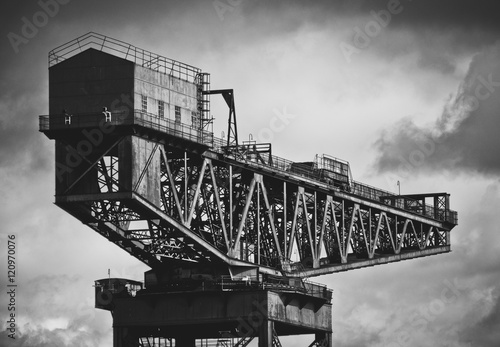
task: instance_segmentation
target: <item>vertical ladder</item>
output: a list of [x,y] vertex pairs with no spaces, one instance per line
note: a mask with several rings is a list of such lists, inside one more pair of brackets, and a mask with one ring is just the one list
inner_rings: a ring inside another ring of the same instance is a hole
[[210,91],[210,73],[201,73],[197,74],[196,78],[197,92],[197,99],[198,103],[197,107],[198,111],[198,115],[200,120],[200,128],[202,136],[202,142],[213,146],[213,119],[210,114],[210,94],[206,92]]

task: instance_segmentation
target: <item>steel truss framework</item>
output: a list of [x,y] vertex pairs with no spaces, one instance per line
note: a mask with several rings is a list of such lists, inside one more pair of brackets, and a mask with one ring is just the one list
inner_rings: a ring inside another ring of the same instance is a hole
[[[56,196],[57,203],[78,217],[78,211],[90,211],[90,218],[79,216],[92,228],[152,267],[174,262],[187,263],[204,263],[221,262],[231,265],[259,266],[264,271],[305,277],[449,251],[449,225],[443,222],[334,189],[325,189],[306,181],[298,180],[288,173],[265,172],[228,156],[221,156],[209,151],[201,152],[184,150],[161,141],[154,146],[132,191],[127,191],[121,186],[115,149],[121,139],[98,151],[103,154],[89,162],[89,167],[75,183],[67,189],[65,196]],[[160,159],[159,184],[160,206],[154,205],[136,191],[158,151]],[[97,175],[99,193],[90,197],[72,195],[72,189],[84,175]]]
[[[252,336],[248,337],[243,337],[239,338],[231,337],[223,337],[216,339],[204,339],[198,340],[196,346],[203,347],[244,347],[249,345],[254,340],[256,336]],[[140,337],[136,340],[130,336],[121,343],[128,343],[132,346],[149,347],[175,347],[176,345],[175,339],[169,338],[149,336],[150,337]],[[328,346],[328,338],[323,335],[316,338],[308,347],[319,347]],[[272,347],[281,347],[282,345],[277,334],[274,330],[272,340],[273,344]]]
[[[173,347],[177,346],[174,338],[169,338],[152,336],[140,337],[136,337],[132,334],[128,334],[119,342],[126,346],[135,347],[135,346],[144,347]],[[215,339],[198,339],[196,342],[196,346],[201,347],[246,347],[254,340],[256,336],[235,337],[233,336],[225,336]],[[272,343],[272,347],[283,347],[276,332],[273,329]],[[325,338],[316,338],[308,347],[322,346],[326,346]]]
[[[118,333],[115,332],[115,339],[119,338],[119,345],[125,347],[175,347],[179,345],[182,346],[182,341],[177,341],[177,339],[165,337],[157,336],[151,331],[149,336],[140,336],[141,334],[137,330],[131,329],[122,329],[118,328]],[[247,336],[235,336],[221,330],[219,338],[212,338],[196,339],[194,345],[198,347],[247,347],[259,334],[255,334]],[[320,347],[329,346],[331,341],[329,334],[322,333],[318,333],[308,347]],[[282,347],[282,344],[277,333],[273,328],[271,337],[272,347]]]
[[[146,288],[136,281],[117,279],[122,287],[112,284],[96,286],[96,307],[112,311],[113,316],[114,342],[115,347],[218,346],[246,347],[257,336],[260,346],[282,347],[277,335],[315,334],[309,347],[332,346],[331,293],[326,287],[316,285],[304,278],[450,251],[450,230],[457,224],[456,212],[449,210],[449,195],[445,193],[397,196],[352,180],[348,163],[324,155],[313,162],[294,163],[272,155],[271,143],[238,142],[233,89],[210,90],[210,74],[191,66],[167,59],[116,40],[90,33],[50,52],[50,66],[73,55],[72,45],[94,46],[97,37],[99,50],[111,51],[134,63],[194,84],[195,90],[186,85],[186,96],[196,93],[197,104],[190,103],[191,125],[181,124],[137,109],[127,118],[124,111],[108,113],[102,123],[102,114],[53,115],[40,117],[40,130],[56,142],[56,204],[106,238],[151,267],[145,275]],[[213,118],[210,111],[210,96],[221,93],[229,108],[227,141],[213,137]],[[263,308],[259,300],[259,326],[242,338],[239,318],[255,323],[255,299],[265,297],[267,301]],[[91,95],[90,103],[108,100],[118,82],[102,84],[104,94]],[[56,87],[50,100],[62,99],[73,105],[79,99]],[[136,86],[134,77],[134,93],[143,88],[142,81]],[[172,105],[186,102],[178,99]]]
[[[143,336],[145,331],[140,332],[137,329],[117,328],[114,338],[119,340],[119,345],[125,347],[171,347],[182,346],[183,341],[179,341],[175,338],[157,336],[163,328],[158,328],[156,333],[153,328],[149,330],[149,336]],[[216,338],[209,338],[195,339],[194,345],[198,347],[246,347],[259,336],[258,332],[251,335],[243,336],[236,336],[224,331],[219,331],[220,337]],[[331,341],[330,334],[318,333],[314,335],[314,340],[307,347],[320,347],[329,346]],[[275,329],[273,327],[271,330],[272,335],[270,340],[272,341],[272,347],[281,347],[283,346]]]
[[[243,347],[247,346],[255,338],[253,337],[231,338],[227,338],[223,337],[216,339],[203,339],[199,340],[197,346],[202,347]],[[176,347],[175,339],[170,338],[156,337],[140,337],[138,346],[143,347]],[[137,346],[136,341],[131,341],[131,346]],[[277,335],[274,335],[273,338],[279,342]],[[276,346],[282,346],[280,344]]]

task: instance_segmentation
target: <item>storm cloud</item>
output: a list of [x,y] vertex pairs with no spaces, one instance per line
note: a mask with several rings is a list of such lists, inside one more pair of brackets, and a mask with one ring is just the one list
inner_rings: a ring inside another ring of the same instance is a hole
[[466,76],[457,91],[443,107],[443,111],[435,123],[425,126],[419,126],[410,116],[402,119],[389,129],[385,129],[375,144],[378,154],[378,158],[375,165],[379,172],[393,172],[404,177],[411,173],[430,171],[444,171],[481,173],[488,175],[496,175],[500,173],[500,156],[495,152],[500,146],[500,41],[487,48],[473,57]]
[[[11,340],[2,332],[0,346],[108,346],[112,344],[112,319],[109,312],[94,310],[92,283],[110,270],[113,276],[140,280],[147,267],[54,205],[54,144],[38,131],[38,115],[48,113],[47,55],[50,50],[91,30],[198,67],[211,74],[212,88],[235,88],[240,137],[267,129],[276,110],[295,115],[283,130],[273,134],[273,153],[295,161],[311,160],[316,153],[327,153],[350,161],[355,179],[388,190],[379,184],[386,174],[408,179],[404,183],[419,191],[446,191],[451,194],[452,208],[458,210],[460,224],[452,232],[452,253],[321,277],[316,280],[334,289],[333,344],[341,346],[423,346],[495,347],[498,343],[500,241],[497,224],[500,201],[500,156],[496,153],[500,145],[500,85],[499,1],[362,0],[302,0],[132,1],[65,1],[37,32],[14,48],[8,33],[22,34],[23,25],[41,10],[39,2],[10,1],[1,15],[0,84],[0,205],[1,237],[15,233],[19,240],[18,340]],[[385,12],[392,3],[403,9],[377,30],[366,47],[355,47],[355,33],[377,23],[376,15]],[[435,302],[440,310],[417,329],[412,328],[412,318]],[[457,299],[440,306],[438,301],[445,286],[443,279],[457,284]],[[222,130],[227,128],[226,104],[220,113],[214,97],[210,108]],[[342,42],[359,49],[348,63],[341,50]],[[287,347],[309,345],[310,337],[288,339]],[[0,318],[6,322],[6,295],[0,294]],[[0,240],[0,256],[5,257],[4,243]],[[3,269],[0,275],[0,285],[7,279]],[[40,0],[50,4],[59,0]]]

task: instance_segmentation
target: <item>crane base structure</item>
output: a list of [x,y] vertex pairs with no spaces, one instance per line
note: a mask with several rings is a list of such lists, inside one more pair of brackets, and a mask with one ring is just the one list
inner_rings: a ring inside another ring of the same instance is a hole
[[[331,290],[309,281],[310,277],[450,252],[450,233],[457,223],[457,212],[450,209],[450,197],[448,193],[395,194],[353,180],[349,162],[327,155],[316,155],[313,160],[296,162],[273,155],[271,143],[239,142],[233,89],[211,89],[210,75],[197,68],[96,33],[88,33],[49,52],[49,114],[39,116],[40,131],[55,142],[55,204],[114,244],[150,267],[142,282],[127,279],[111,278],[96,281],[96,306],[113,314],[114,346],[245,346],[256,338],[260,347],[280,345],[278,335],[315,334],[310,346],[331,346]],[[229,109],[227,139],[214,137],[209,99],[221,94]]]
[[186,347],[205,346],[246,346],[254,340],[258,342],[258,347],[281,346],[279,336],[313,334],[313,340],[308,346],[331,346],[332,322],[331,291],[320,285],[308,283],[308,292],[289,285],[227,280],[222,282],[198,281],[199,288],[192,290],[178,287],[176,292],[155,291],[140,289],[140,283],[122,279],[105,279],[96,281],[96,307],[112,311],[113,317],[114,347],[137,346],[182,346]]

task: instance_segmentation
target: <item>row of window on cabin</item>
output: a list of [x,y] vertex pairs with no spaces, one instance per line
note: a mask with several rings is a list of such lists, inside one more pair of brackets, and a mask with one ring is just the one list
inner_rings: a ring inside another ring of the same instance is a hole
[[[165,117],[165,102],[160,100],[158,100],[158,115],[161,119]],[[148,107],[147,96],[143,95],[141,95],[141,109],[143,112],[147,112]],[[175,106],[175,117],[174,119],[175,123],[181,123],[181,110],[180,106]],[[197,127],[199,122],[199,118],[195,112],[192,112],[191,122],[191,126],[196,127]]]
[[[160,100],[158,100],[158,116],[162,118],[164,118],[165,114],[165,102]],[[147,112],[148,108],[147,96],[141,95],[141,109],[143,112]],[[180,124],[181,120],[181,111],[179,106],[175,106],[175,122]]]

